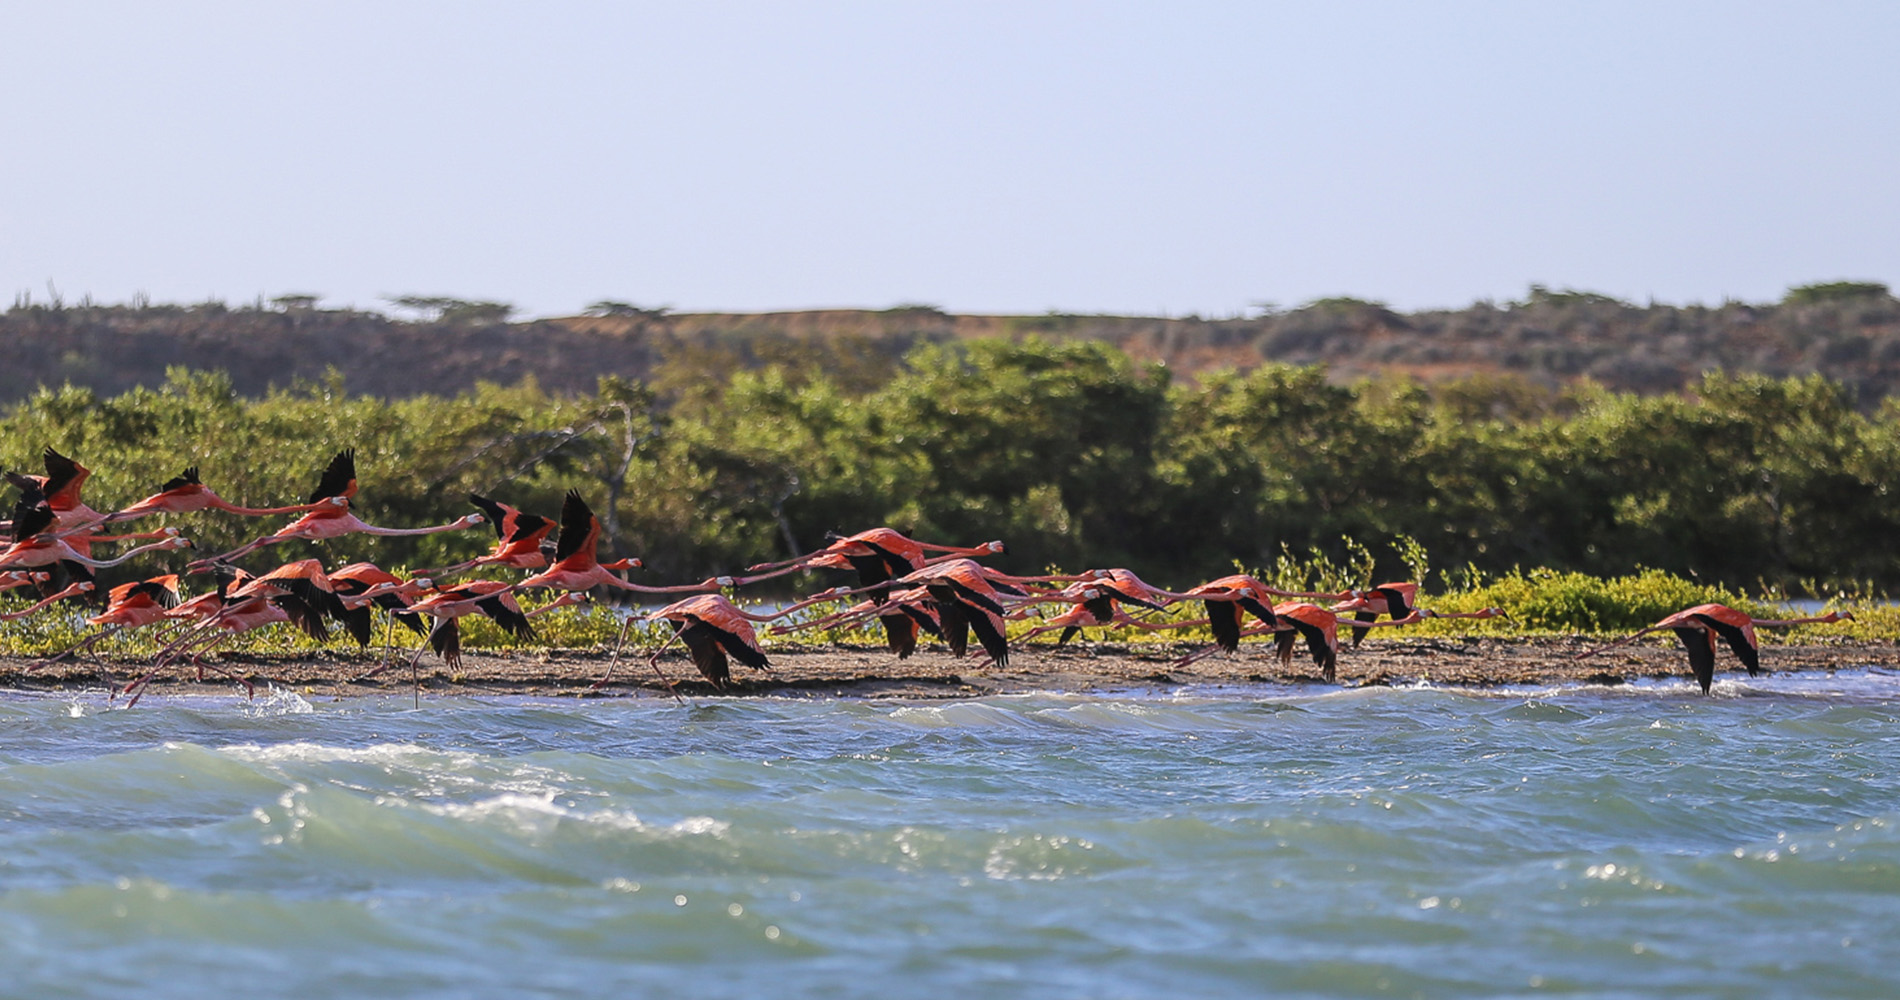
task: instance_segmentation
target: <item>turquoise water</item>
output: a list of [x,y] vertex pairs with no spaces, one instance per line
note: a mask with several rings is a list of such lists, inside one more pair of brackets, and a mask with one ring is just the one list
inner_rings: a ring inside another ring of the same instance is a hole
[[576,996],[1495,996],[1900,996],[1900,676],[1846,673],[1720,681],[1712,698],[1681,684],[1486,693],[1439,690],[1259,688],[1123,696],[1028,696],[923,704],[761,699],[552,701],[485,699],[305,701],[297,697],[149,699],[132,712],[111,710],[98,698],[0,697],[0,993],[9,996]]

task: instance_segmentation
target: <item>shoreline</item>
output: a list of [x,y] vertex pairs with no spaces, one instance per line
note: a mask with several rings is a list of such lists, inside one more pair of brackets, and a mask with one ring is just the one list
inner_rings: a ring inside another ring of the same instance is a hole
[[[1301,654],[1284,668],[1268,646],[1245,644],[1238,653],[1215,655],[1178,670],[1173,661],[1201,645],[1192,643],[1033,645],[1014,651],[1008,668],[983,667],[980,654],[958,659],[932,647],[902,661],[881,646],[780,646],[769,651],[774,669],[769,674],[734,665],[734,683],[723,692],[701,679],[683,653],[671,650],[659,663],[680,694],[942,700],[1028,692],[1079,693],[1136,688],[1323,684],[1319,669]],[[1474,688],[1547,683],[1618,685],[1639,679],[1691,677],[1685,656],[1673,646],[1637,644],[1579,661],[1573,658],[1596,641],[1579,637],[1370,639],[1361,649],[1342,648],[1335,683],[1343,687],[1419,684]],[[591,688],[609,668],[605,651],[466,651],[461,669],[453,672],[432,656],[419,665],[420,688],[428,695],[505,694],[563,697],[664,696],[666,689],[637,650],[623,657],[606,687]],[[260,686],[271,684],[308,694],[348,697],[402,694],[412,689],[407,666],[396,666],[370,680],[358,680],[380,663],[375,652],[294,656],[224,655],[213,662]],[[148,668],[144,660],[64,662],[29,672],[30,658],[0,657],[0,690],[45,693],[122,686]],[[1796,645],[1764,645],[1763,674],[1900,666],[1900,642],[1824,640]],[[189,667],[179,665],[153,681],[150,691],[167,694],[226,693],[236,685],[208,669],[201,684]],[[1726,654],[1718,663],[1718,678],[1741,670]]]

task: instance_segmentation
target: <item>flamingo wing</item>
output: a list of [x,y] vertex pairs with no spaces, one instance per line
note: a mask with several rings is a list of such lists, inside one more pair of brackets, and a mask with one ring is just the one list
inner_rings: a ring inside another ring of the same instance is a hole
[[[1353,613],[1353,620],[1360,622],[1373,622],[1377,620],[1377,613],[1367,610],[1361,610]],[[1357,649],[1370,629],[1353,627],[1351,631],[1353,647]],[[1391,611],[1394,620],[1405,616]],[[1388,602],[1388,608],[1393,606]]]
[[1205,601],[1204,605],[1208,615],[1210,629],[1218,646],[1229,652],[1237,651],[1240,638],[1240,611],[1236,602],[1220,601]]
[[[1334,680],[1336,668],[1336,654],[1323,628],[1305,621],[1290,616],[1286,618],[1305,640],[1316,665],[1321,668],[1324,679],[1329,683]],[[1290,640],[1291,633],[1277,633],[1281,635],[1288,635]]]
[[1706,629],[1686,627],[1672,629],[1682,643],[1688,656],[1693,674],[1705,694],[1711,690],[1715,663],[1711,634]]
[[74,460],[59,453],[48,445],[44,450],[42,458],[47,475],[42,490],[48,499],[56,508],[73,506],[77,504],[81,487],[90,474],[89,470]]
[[1706,615],[1697,615],[1696,619],[1707,625],[1727,643],[1747,670],[1749,676],[1756,676],[1759,671],[1759,651],[1740,627],[1718,620]]
[[730,681],[730,669],[726,653],[710,627],[696,619],[689,619],[687,623],[673,622],[678,636],[687,647],[700,674],[717,688],[723,689]]
[[[863,545],[870,549],[885,567],[887,575],[885,579],[891,578],[909,573],[915,568],[910,561],[889,549],[872,542],[856,538],[857,544]],[[876,580],[866,581],[866,585],[882,581]]]
[[460,669],[462,663],[459,626],[459,618],[448,618],[438,622],[428,636],[431,647],[451,670]]
[[181,475],[173,478],[160,485],[154,493],[162,494],[189,487],[202,485],[199,475],[199,468],[195,466],[186,468]]
[[36,496],[23,496],[15,505],[13,512],[13,541],[20,542],[27,540],[51,527],[56,519],[53,509]]
[[599,528],[598,521],[577,490],[569,490],[565,496],[562,510],[560,532],[556,549],[556,562],[563,561],[584,550],[592,551],[597,539]]
[[[1257,599],[1252,597],[1244,597],[1234,603],[1254,616],[1265,625],[1272,629],[1278,627],[1279,621],[1273,610]],[[1238,611],[1234,616],[1238,621]]]
[[340,451],[331,461],[322,475],[316,489],[305,503],[314,504],[335,497],[353,497],[357,491],[357,477],[355,463],[355,448]]
[[468,501],[485,515],[499,539],[504,541],[508,540],[509,532],[507,526],[514,508],[508,507],[484,496],[471,492],[468,496]]
[[963,605],[952,598],[940,597],[933,593],[938,613],[939,633],[949,646],[953,654],[960,657],[967,653],[970,620]]
[[[1124,589],[1097,584],[1098,588],[1114,595],[1114,599],[1151,610],[1163,610],[1162,606],[1135,595],[1130,594]],[[1098,614],[1098,618],[1106,619],[1108,614]],[[1093,608],[1092,601],[1090,605]]]
[[1374,592],[1385,598],[1388,614],[1391,619],[1396,620],[1408,617],[1411,613],[1411,607],[1406,595],[1402,590],[1392,586],[1382,586],[1374,588]]
[[322,619],[324,615],[294,593],[290,593],[269,599],[286,614],[292,624],[318,642],[328,642],[329,632]]
[[1003,629],[999,618],[990,614],[968,614],[968,619],[971,631],[974,632],[983,648],[998,668],[1008,668],[1009,652],[1006,634]]
[[1005,610],[994,600],[971,587],[955,579],[943,579],[942,583],[962,601],[974,607],[999,616],[1005,614]]
[[908,658],[915,652],[918,633],[918,622],[907,614],[900,613],[878,616],[885,633],[888,647],[900,660]]
[[475,607],[494,621],[505,631],[515,638],[523,640],[533,639],[535,633],[531,623],[524,613],[517,607],[510,607],[504,596],[498,595],[475,602]]

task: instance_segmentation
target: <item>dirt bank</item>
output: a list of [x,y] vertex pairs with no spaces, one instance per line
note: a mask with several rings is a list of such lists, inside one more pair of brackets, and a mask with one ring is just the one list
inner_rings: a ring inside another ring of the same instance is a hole
[[[931,649],[901,662],[880,647],[778,647],[770,651],[775,670],[766,674],[735,666],[734,694],[789,696],[939,699],[1025,691],[1082,691],[1208,685],[1320,683],[1312,661],[1297,658],[1284,668],[1267,648],[1251,646],[1177,669],[1175,662],[1191,645],[1102,644],[1090,646],[1035,646],[1015,652],[1007,669],[985,668],[980,657],[959,659]],[[1643,677],[1688,676],[1687,662],[1679,651],[1658,645],[1628,647],[1578,662],[1573,656],[1589,644],[1579,638],[1483,639],[1376,640],[1340,656],[1338,682],[1347,686],[1429,683],[1465,686],[1565,682],[1616,684]],[[424,693],[632,696],[665,690],[642,656],[624,657],[609,685],[591,690],[608,666],[604,652],[470,653],[455,673],[430,659],[419,668]],[[237,676],[324,695],[374,695],[406,691],[411,683],[406,669],[360,680],[378,664],[375,654],[289,658],[230,656],[216,661]],[[1764,647],[1762,660],[1765,671],[1805,671],[1900,665],[1900,643],[1832,641],[1808,645]],[[88,661],[28,670],[30,660],[0,657],[0,688],[40,691],[98,689],[108,680],[122,685],[144,668],[141,663]],[[233,685],[210,672],[201,685],[191,670],[176,669],[152,683],[154,693],[229,692]],[[715,693],[681,656],[669,654],[659,665],[684,694]]]

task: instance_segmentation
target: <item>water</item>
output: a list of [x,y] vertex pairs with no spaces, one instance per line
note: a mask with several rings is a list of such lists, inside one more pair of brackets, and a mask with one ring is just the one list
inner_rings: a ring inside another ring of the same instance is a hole
[[89,698],[0,697],[0,995],[24,997],[270,995],[303,996],[1424,996],[1898,996],[1900,981],[1900,677],[1871,671],[1722,681],[1710,698],[1681,683],[1531,691],[1241,689],[1116,697],[1030,696],[925,704],[784,700],[427,701],[155,698],[126,713]]

